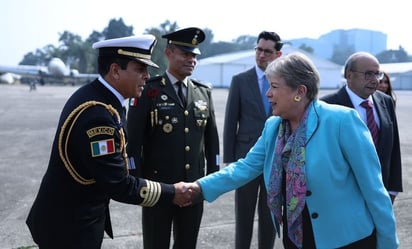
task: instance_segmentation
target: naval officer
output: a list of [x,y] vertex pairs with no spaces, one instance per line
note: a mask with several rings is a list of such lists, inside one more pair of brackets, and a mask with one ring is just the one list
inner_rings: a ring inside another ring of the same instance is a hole
[[148,66],[157,67],[151,60],[151,53],[157,39],[151,35],[144,35],[101,41],[93,44],[93,48],[98,49],[98,68],[100,76],[92,82],[81,87],[68,99],[62,111],[53,145],[48,167],[26,222],[34,240],[41,249],[48,248],[92,249],[101,247],[104,231],[113,238],[109,212],[109,203],[111,199],[121,202],[148,207],[172,203],[183,204],[188,197],[179,184],[165,184],[143,179],[136,178],[128,174],[130,164],[125,150],[126,138],[124,127],[125,113],[123,109],[126,98],[139,97],[148,78]]
[[[151,180],[169,183],[184,181],[193,181],[207,174],[217,171],[219,167],[219,142],[211,91],[209,86],[190,78],[197,63],[197,57],[200,53],[199,45],[205,38],[204,32],[199,28],[191,27],[161,36],[168,40],[165,53],[168,63],[167,71],[161,75],[149,79],[141,97],[136,101],[130,102],[127,120],[128,138],[128,153],[135,163],[138,175]],[[142,214],[143,240],[145,249],[169,249],[171,233],[173,227],[174,248],[185,249],[195,249],[203,211],[203,202],[200,201],[192,205],[185,207],[174,205],[151,208],[143,207]]]

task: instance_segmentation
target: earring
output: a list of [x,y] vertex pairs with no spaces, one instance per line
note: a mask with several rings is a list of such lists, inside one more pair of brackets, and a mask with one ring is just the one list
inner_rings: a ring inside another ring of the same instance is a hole
[[300,102],[301,98],[300,96],[296,95],[294,98],[295,103],[296,102]]

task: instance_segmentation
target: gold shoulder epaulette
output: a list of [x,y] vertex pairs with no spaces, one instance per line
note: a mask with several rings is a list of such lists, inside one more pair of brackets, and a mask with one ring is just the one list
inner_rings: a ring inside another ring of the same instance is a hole
[[146,83],[150,83],[158,81],[161,81],[163,77],[162,75],[157,75],[155,76],[154,76],[150,78],[147,80],[146,79]]
[[200,81],[196,79],[189,79],[191,80],[193,84],[200,86],[202,86],[208,88],[213,88],[213,85],[209,82],[204,81]]

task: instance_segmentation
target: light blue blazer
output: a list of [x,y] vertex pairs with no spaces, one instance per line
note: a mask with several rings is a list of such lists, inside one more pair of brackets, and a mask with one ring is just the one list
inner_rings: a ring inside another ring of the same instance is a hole
[[[331,105],[319,100],[315,100],[310,104],[307,127],[306,166],[307,189],[311,194],[306,196],[306,202],[310,215],[317,249],[328,249],[341,247],[368,236],[376,229],[377,235],[377,249],[390,249],[397,248],[399,243],[396,233],[395,217],[390,199],[381,179],[381,173],[379,160],[368,129],[354,109],[336,105]],[[261,136],[245,157],[212,174],[197,180],[202,190],[203,196],[209,202],[213,201],[222,194],[242,186],[263,172],[267,190],[269,190],[269,179],[273,161],[276,139],[281,118],[273,116],[267,120]],[[279,234],[279,224],[274,220],[275,226]]]

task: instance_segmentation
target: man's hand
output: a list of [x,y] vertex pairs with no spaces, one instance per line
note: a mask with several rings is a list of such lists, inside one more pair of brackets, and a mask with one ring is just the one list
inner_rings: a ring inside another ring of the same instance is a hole
[[194,201],[199,199],[201,195],[201,191],[200,186],[196,183],[194,182],[190,183],[180,182],[174,184],[175,190],[175,195],[173,201],[173,203],[181,207],[185,207],[191,205]]

